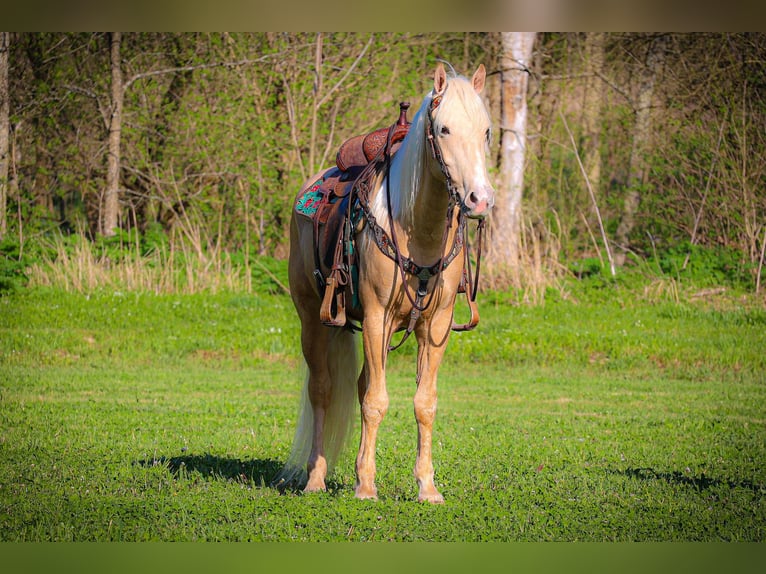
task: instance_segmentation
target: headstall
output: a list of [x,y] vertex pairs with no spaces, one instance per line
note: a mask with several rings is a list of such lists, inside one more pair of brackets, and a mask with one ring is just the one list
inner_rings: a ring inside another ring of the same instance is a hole
[[[386,175],[386,194],[390,234],[378,224],[368,204],[369,192],[369,179],[360,177],[359,186],[367,189],[360,189],[358,203],[373,234],[376,244],[382,252],[396,263],[406,295],[412,307],[408,324],[401,340],[388,350],[394,350],[401,346],[413,331],[420,315],[431,305],[436,289],[434,288],[429,295],[428,285],[432,277],[438,278],[459,254],[465,242],[463,275],[461,279],[461,288],[466,294],[471,312],[470,322],[461,325],[453,324],[453,330],[471,330],[478,322],[478,313],[475,302],[479,276],[484,219],[479,221],[477,231],[478,246],[476,276],[472,277],[466,230],[466,218],[463,213],[463,206],[443,158],[440,148],[434,137],[433,121],[433,112],[441,102],[443,93],[433,97],[429,105],[426,129],[426,134],[432,155],[437,161],[444,176],[450,198],[447,210],[445,228],[442,240],[441,256],[438,261],[428,266],[419,265],[410,258],[402,255],[398,245],[391,205],[390,177],[392,137],[394,133],[395,125],[389,130],[384,152]],[[445,256],[446,245],[453,222],[454,209],[459,206],[460,210],[457,217],[458,227],[454,236],[452,247]],[[418,286],[414,294],[408,289],[406,274],[418,277]]]

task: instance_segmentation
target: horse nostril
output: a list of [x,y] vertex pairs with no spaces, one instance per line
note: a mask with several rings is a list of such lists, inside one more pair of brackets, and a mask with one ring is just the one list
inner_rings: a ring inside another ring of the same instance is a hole
[[480,194],[471,191],[464,200],[464,207],[470,218],[471,217],[483,217],[490,207],[489,201]]

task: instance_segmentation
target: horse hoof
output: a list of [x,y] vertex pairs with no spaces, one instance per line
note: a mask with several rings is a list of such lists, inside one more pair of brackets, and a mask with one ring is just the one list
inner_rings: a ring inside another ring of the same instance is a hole
[[369,489],[357,487],[355,491],[355,498],[362,500],[378,500],[376,489],[375,488]]
[[309,482],[303,490],[304,493],[321,492],[326,491],[326,487],[323,481],[315,483]]
[[428,494],[420,494],[418,497],[418,502],[427,502],[433,504],[443,504],[445,501],[443,496],[438,492]]

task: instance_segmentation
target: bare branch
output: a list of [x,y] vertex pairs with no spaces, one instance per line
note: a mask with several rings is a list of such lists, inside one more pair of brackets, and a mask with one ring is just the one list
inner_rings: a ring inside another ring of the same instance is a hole
[[572,132],[571,132],[565,117],[561,111],[559,113],[571,142],[574,153],[589,192],[596,214],[599,225],[602,238],[606,251],[610,266],[610,270],[612,277],[616,276],[615,266],[609,245],[600,211],[595,194],[593,190],[588,176],[580,157]]
[[346,72],[330,90],[325,95],[318,103],[316,107],[321,107],[330,97],[343,83],[346,79],[356,67],[363,57],[371,45],[374,39],[374,34],[371,34],[369,40],[355,60],[349,67]]
[[245,59],[237,61],[220,62],[174,67],[157,70],[136,74],[124,83],[123,89],[126,91],[132,84],[141,79],[168,74],[205,69],[209,69],[221,67],[232,68],[264,62],[269,59],[277,56],[280,54],[268,54],[259,58],[251,59]]
[[97,93],[92,90],[82,87],[70,84],[66,84],[62,87],[67,90],[87,97],[94,100],[96,104],[104,122],[104,128],[108,131],[110,120],[110,111],[108,107],[104,106],[102,100]]
[[[726,123],[722,122],[719,129],[718,140],[716,146],[715,153],[712,154],[711,163],[705,187],[700,205],[696,215],[690,241],[690,245],[694,245],[697,240],[697,234],[705,204],[709,191],[715,165],[718,158],[721,145],[723,138],[724,130]],[[688,264],[690,258],[691,252],[688,252],[682,266],[682,270],[685,270]]]

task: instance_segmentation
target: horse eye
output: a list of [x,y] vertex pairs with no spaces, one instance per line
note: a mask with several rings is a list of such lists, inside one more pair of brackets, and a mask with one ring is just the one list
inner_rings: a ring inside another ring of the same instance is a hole
[[489,129],[487,129],[485,133],[485,136],[487,143],[490,143],[491,137],[491,133]]
[[450,131],[448,127],[447,126],[443,126],[440,131],[441,133],[441,135],[449,135],[450,133]]

